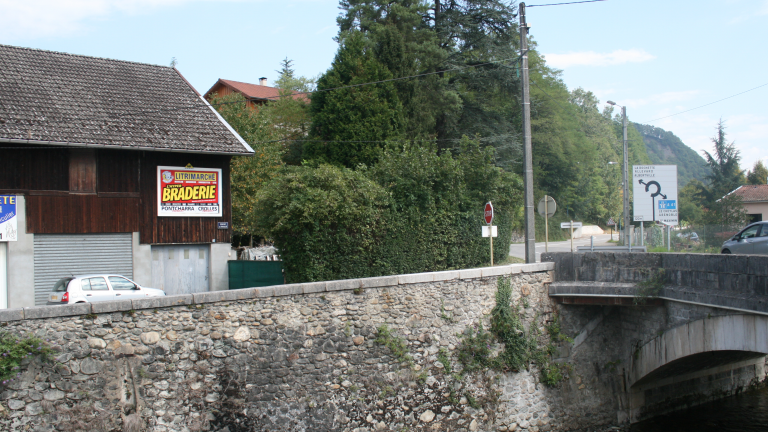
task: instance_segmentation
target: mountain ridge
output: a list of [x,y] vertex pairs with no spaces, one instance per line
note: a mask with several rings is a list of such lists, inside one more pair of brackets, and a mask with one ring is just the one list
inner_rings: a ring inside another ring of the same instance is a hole
[[706,177],[710,171],[706,162],[701,155],[689,147],[678,137],[672,132],[650,125],[632,123],[643,139],[647,153],[653,164],[658,165],[678,165],[678,186],[680,190],[694,178],[706,184]]

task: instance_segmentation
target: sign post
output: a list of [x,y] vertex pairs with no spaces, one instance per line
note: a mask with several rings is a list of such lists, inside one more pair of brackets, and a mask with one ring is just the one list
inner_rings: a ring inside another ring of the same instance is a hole
[[490,201],[485,204],[484,211],[484,219],[488,226],[490,242],[490,254],[491,266],[493,266],[493,228],[492,224],[494,216],[493,207]]
[[616,225],[615,221],[611,218],[609,218],[609,220],[607,223],[607,224],[610,228],[611,237],[611,241],[613,241],[612,232],[614,226]]
[[545,218],[545,251],[548,252],[548,218],[554,215],[556,208],[556,201],[551,197],[546,195],[538,202],[538,211],[541,216]]
[[571,238],[571,252],[575,251],[574,250],[573,239],[573,229],[575,228],[579,228],[583,227],[582,222],[573,222],[572,220],[569,222],[562,222],[561,225],[561,229],[566,229],[570,228]]

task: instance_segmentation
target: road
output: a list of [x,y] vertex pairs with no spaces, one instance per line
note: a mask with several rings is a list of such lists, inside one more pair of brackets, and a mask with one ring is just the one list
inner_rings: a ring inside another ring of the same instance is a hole
[[[571,251],[571,241],[549,242],[548,249],[551,252],[566,252]],[[512,256],[525,259],[525,251],[523,242],[510,245],[510,256]],[[595,246],[602,245],[607,245],[611,237],[609,234],[595,236],[594,243]],[[574,251],[577,246],[590,246],[590,237],[573,239],[573,243]],[[536,242],[536,261],[540,263],[540,257],[541,253],[545,252],[545,242]],[[614,234],[614,241],[618,238],[618,234]]]

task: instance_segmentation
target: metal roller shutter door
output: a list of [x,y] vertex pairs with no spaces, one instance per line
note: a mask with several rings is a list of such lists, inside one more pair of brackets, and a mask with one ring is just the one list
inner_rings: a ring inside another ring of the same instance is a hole
[[119,274],[133,279],[132,254],[132,233],[120,233],[118,234],[34,234],[35,305],[44,305],[47,301],[48,296],[56,281],[67,276],[82,274],[107,273]]

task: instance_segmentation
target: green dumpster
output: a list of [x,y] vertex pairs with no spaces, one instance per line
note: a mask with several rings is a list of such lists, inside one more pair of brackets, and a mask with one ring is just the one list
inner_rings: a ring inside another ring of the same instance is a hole
[[237,289],[278,285],[284,284],[282,261],[258,261],[234,260],[228,262],[229,284],[229,289]]

